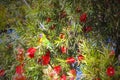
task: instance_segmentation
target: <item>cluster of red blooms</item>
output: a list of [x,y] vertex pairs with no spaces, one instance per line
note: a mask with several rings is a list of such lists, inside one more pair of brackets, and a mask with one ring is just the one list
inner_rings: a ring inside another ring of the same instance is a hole
[[[75,61],[74,57],[68,57],[66,61],[67,63],[71,64],[75,62],[76,60]],[[65,54],[67,52],[67,48],[65,46],[61,46],[60,51],[61,49],[61,53]],[[79,55],[78,57],[78,61],[79,59],[80,61],[84,59],[84,56],[83,55]]]
[[[80,18],[80,22],[85,23],[87,20],[87,15],[88,14],[85,13],[81,14]],[[87,26],[83,28],[83,32],[87,33],[88,32],[92,31],[92,27],[91,26]]]
[[[81,14],[79,19],[81,23],[86,23],[87,19],[87,13],[83,13]],[[83,28],[83,32],[87,33],[91,31],[92,31],[92,26],[87,26]],[[68,15],[67,14],[65,11],[64,12],[63,10],[60,14],[60,17],[63,18]],[[51,22],[51,18],[49,17],[47,18],[46,19],[47,24],[48,23]],[[76,10],[77,14],[78,13],[81,11],[80,7],[77,7]],[[55,26],[54,23],[50,28],[52,31],[55,27]],[[63,33],[60,37],[61,37],[61,40],[64,36],[64,35]]]
[[56,66],[53,68],[56,73],[59,74],[61,70],[62,69],[60,65]]
[[19,66],[16,66],[16,72],[13,78],[13,80],[26,80],[26,76],[24,74],[24,68],[23,67],[25,66],[21,65],[17,65]]
[[[24,71],[24,66],[22,63],[20,66],[19,64],[16,68],[16,74],[13,78],[13,80],[26,80],[26,78],[24,74],[23,75]],[[40,58],[39,58],[38,62],[42,64],[43,65],[48,65],[50,61],[50,51],[48,50],[45,55],[44,55]],[[32,47],[27,50],[27,55],[28,53],[29,58],[34,58],[36,50],[36,48]],[[115,71],[114,67],[110,66],[109,66],[106,71],[106,74],[109,76],[114,76],[115,72]],[[60,65],[53,67],[53,69],[58,75],[60,73],[62,69]],[[67,63],[70,64],[74,63],[76,61],[74,57],[68,57],[66,60]],[[64,46],[62,46],[61,49],[60,49],[63,54],[65,54],[67,50],[68,49]],[[78,60],[81,61],[85,58],[84,57],[81,53],[78,57]],[[66,76],[67,75],[63,74],[60,79],[61,80],[66,80]],[[0,70],[0,76],[2,76],[6,73],[5,72],[4,70]],[[73,74],[74,74],[77,72],[74,70],[69,71]],[[20,54],[18,55],[23,54],[22,50],[19,50],[19,52]],[[21,57],[17,58],[20,59],[21,59]]]
[[[38,62],[41,63],[43,64],[41,65],[48,65],[50,61],[50,51],[48,50],[45,55],[44,55],[40,58],[39,58]],[[34,57],[36,50],[35,48],[29,48],[27,51],[28,55],[30,58],[34,58]],[[68,57],[66,60],[66,62],[70,64],[75,62],[76,60],[75,61],[74,57]],[[67,49],[65,46],[62,46],[61,49],[61,51],[63,54],[66,53]],[[79,55],[78,58],[78,60],[83,60],[84,58],[84,56],[83,55]]]
[[[48,65],[50,61],[50,51],[48,50],[45,55],[43,55],[40,59],[39,57],[38,63],[41,63],[43,65]],[[27,51],[28,55],[30,58],[34,58],[34,57],[36,50],[36,49],[32,47],[33,48],[29,48]]]
[[[48,65],[50,61],[50,51],[49,50],[46,52],[46,54],[41,57],[38,62],[41,62],[42,65]],[[34,58],[34,54],[35,54],[36,50],[35,48],[30,48],[27,50],[28,55],[30,58]],[[111,67],[111,66],[107,68],[107,71],[106,72],[108,76],[113,76],[115,73],[114,67]],[[66,59],[66,61],[68,64],[71,64],[74,63],[76,61],[74,57],[69,57]],[[54,70],[58,74],[60,73],[61,70],[61,66],[56,66],[54,67]],[[61,47],[61,51],[63,54],[66,53],[67,49],[65,46],[63,46]],[[80,61],[84,59],[84,56],[81,54],[78,56],[78,59]],[[17,73],[22,73],[23,71],[21,68],[19,69],[18,67],[16,71]],[[65,80],[66,77],[65,77],[65,74],[61,76],[61,80]],[[20,70],[22,70],[20,71]]]
[[[61,70],[61,66],[56,66],[55,65],[54,70],[57,74],[59,74]],[[66,74],[62,74],[60,78],[60,80],[67,80]],[[75,76],[76,74],[76,70],[74,69],[72,69],[68,72]],[[73,78],[72,80],[74,80]],[[70,78],[70,80],[71,80],[71,79]]]

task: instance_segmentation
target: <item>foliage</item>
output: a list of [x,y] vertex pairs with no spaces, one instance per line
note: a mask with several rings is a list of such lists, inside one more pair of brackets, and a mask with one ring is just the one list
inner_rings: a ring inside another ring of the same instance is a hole
[[[7,80],[12,79],[17,75],[15,68],[19,65],[23,65],[25,71],[21,74],[26,76],[28,80],[52,80],[61,79],[63,74],[67,76],[67,79],[71,79],[73,78],[77,80],[81,79],[86,80],[97,80],[98,77],[102,80],[115,80],[119,79],[120,74],[119,73],[119,63],[115,57],[115,54],[113,50],[113,45],[110,43],[106,43],[105,39],[110,36],[108,34],[114,34],[116,29],[118,35],[119,18],[118,11],[119,4],[115,1],[110,1],[106,0],[102,1],[90,0],[52,0],[21,0],[17,1],[15,0],[11,1],[7,0],[5,2],[1,0],[0,9],[0,26],[4,26],[0,30],[3,31],[0,35],[0,40],[2,40],[0,43],[0,55],[1,53],[0,60],[0,67],[5,69],[6,74],[2,77],[0,79]],[[115,76],[109,77],[106,73],[107,68],[111,65],[115,68]],[[62,69],[59,74],[55,73],[54,67],[60,65]],[[47,61],[46,56],[50,58],[50,63],[46,65],[42,64],[44,57]],[[31,54],[35,57],[31,58],[29,57],[30,53],[28,51],[31,47],[37,49]],[[68,57],[71,60],[71,56],[75,61],[70,62],[70,65],[67,61]],[[82,60],[79,60],[78,58],[79,54],[83,56]],[[69,71],[75,69],[76,73],[74,74]],[[114,42],[116,40],[117,36],[112,36]],[[46,55],[50,50],[50,56]],[[115,4],[109,4],[113,2]],[[84,20],[81,20],[81,16],[82,18]],[[5,31],[2,30],[7,30]]]

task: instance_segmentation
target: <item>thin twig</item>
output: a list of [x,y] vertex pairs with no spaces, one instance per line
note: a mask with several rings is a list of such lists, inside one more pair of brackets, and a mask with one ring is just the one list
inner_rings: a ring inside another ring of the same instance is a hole
[[26,4],[29,9],[31,9],[30,5],[28,4],[26,0],[24,0],[22,1]]

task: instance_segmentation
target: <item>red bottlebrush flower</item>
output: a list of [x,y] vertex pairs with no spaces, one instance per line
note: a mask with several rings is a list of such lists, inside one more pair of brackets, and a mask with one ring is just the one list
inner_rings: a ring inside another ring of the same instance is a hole
[[27,50],[28,55],[30,58],[34,58],[34,53],[35,55],[36,49],[32,47]]
[[41,61],[43,66],[44,65],[48,65],[50,61],[50,52],[47,52],[44,56],[43,54]]
[[5,71],[6,70],[2,69],[0,71],[0,77],[5,75]]
[[92,27],[90,26],[86,26],[88,27],[83,28],[83,32],[87,33],[88,32],[92,31]]
[[75,69],[71,69],[70,72],[72,75],[76,75],[76,70]]
[[65,46],[61,46],[61,51],[62,53],[66,53],[67,52],[67,48]]
[[80,21],[85,23],[87,18],[87,14],[85,13],[83,13],[80,17]]
[[61,80],[67,80],[66,77],[66,76],[67,75],[63,74],[60,79]]
[[20,74],[19,75],[15,75],[13,78],[13,80],[26,80],[26,77],[24,75]]
[[115,72],[115,70],[113,66],[109,66],[106,71],[106,74],[109,76],[114,76]]
[[24,72],[23,65],[19,65],[17,66],[16,67],[16,73],[18,74],[22,74]]
[[80,61],[84,59],[84,56],[83,55],[79,55],[78,57],[78,61],[79,59]]
[[75,62],[75,59],[72,57],[68,57],[70,58],[67,58],[66,62],[67,60],[67,63],[71,64]]
[[51,18],[47,18],[46,21],[47,23],[51,21]]
[[56,66],[55,65],[54,70],[57,74],[59,74],[61,70],[61,66]]

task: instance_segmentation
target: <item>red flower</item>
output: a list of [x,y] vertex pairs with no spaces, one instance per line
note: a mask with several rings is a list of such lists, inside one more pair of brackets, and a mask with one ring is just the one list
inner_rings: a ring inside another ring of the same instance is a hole
[[109,76],[114,76],[115,72],[115,71],[114,67],[110,66],[109,66],[106,71],[106,74]]
[[51,18],[47,18],[46,21],[47,23],[51,21]]
[[34,58],[34,53],[35,55],[36,49],[33,47],[29,48],[27,51],[28,55],[30,58]]
[[85,14],[84,12],[80,17],[80,21],[82,22],[86,22],[87,16],[86,12]]
[[60,79],[61,80],[66,80],[66,76],[67,75],[63,74]]
[[92,27],[90,26],[88,26],[84,28],[83,31],[84,32],[88,32],[92,31]]
[[83,55],[79,55],[78,57],[78,61],[79,59],[80,61],[84,59],[84,56]]
[[2,69],[0,71],[0,77],[5,75],[5,71],[6,70]]
[[46,54],[42,56],[42,60],[40,61],[42,61],[42,65],[46,65],[49,64],[50,60],[50,52],[46,52]]
[[26,80],[26,77],[24,75],[20,74],[19,75],[15,75],[13,78],[13,80]]
[[75,69],[71,69],[70,72],[72,75],[76,75],[76,70]]
[[66,62],[67,60],[67,63],[71,64],[75,62],[75,59],[72,57],[68,57],[70,58],[67,58]]
[[54,70],[57,74],[59,74],[61,70],[61,66],[56,66],[55,65]]
[[61,52],[64,53],[68,52],[67,51],[67,48],[64,46],[61,47]]
[[23,65],[19,65],[17,66],[16,67],[16,73],[18,74],[22,74],[24,72]]

